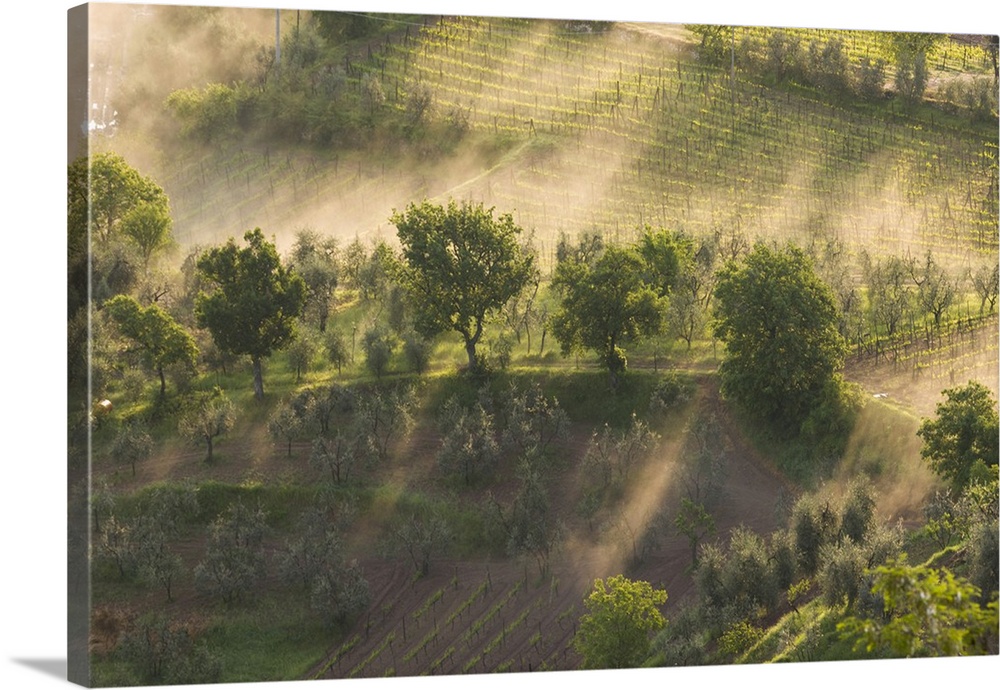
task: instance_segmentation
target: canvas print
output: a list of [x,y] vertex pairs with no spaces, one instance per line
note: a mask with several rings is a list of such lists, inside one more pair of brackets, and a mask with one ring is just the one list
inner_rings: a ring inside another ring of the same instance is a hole
[[382,13],[333,8],[275,9],[95,3],[68,12],[69,676],[79,685],[108,686],[421,676],[998,654],[998,38],[970,24],[964,34],[476,16]]

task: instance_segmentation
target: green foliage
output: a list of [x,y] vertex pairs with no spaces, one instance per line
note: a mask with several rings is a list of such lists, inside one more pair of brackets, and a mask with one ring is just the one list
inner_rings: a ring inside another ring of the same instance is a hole
[[110,455],[116,462],[130,465],[134,478],[136,470],[136,463],[144,461],[151,455],[153,448],[152,438],[147,431],[135,423],[125,423],[120,427],[113,440],[110,449]]
[[350,354],[344,336],[340,332],[334,331],[329,331],[326,336],[325,343],[326,352],[328,360],[337,368],[338,375],[342,373],[343,366],[349,362]]
[[266,241],[261,230],[257,228],[245,234],[246,247],[238,247],[232,237],[224,246],[211,248],[198,258],[197,267],[211,291],[199,293],[196,302],[196,313],[199,325],[208,328],[219,348],[228,353],[249,355],[254,371],[254,394],[258,401],[263,399],[262,360],[295,338],[294,322],[304,308],[306,293],[305,282],[295,273],[282,265],[273,244]]
[[152,615],[133,622],[115,652],[116,656],[132,667],[143,684],[170,684],[209,683],[218,682],[223,668],[221,659],[197,636],[195,624],[172,621],[161,615]]
[[850,484],[841,510],[840,529],[840,535],[856,544],[861,544],[865,542],[875,525],[875,512],[876,502],[874,490],[870,482],[866,478],[854,479]]
[[799,567],[804,574],[811,576],[817,573],[821,564],[821,551],[824,546],[835,542],[839,527],[839,517],[834,507],[827,501],[822,501],[812,494],[805,494],[797,501],[793,509],[790,522],[790,530],[793,536]]
[[644,336],[651,336],[660,331],[666,302],[645,280],[645,262],[634,248],[609,246],[592,262],[569,260],[557,264],[551,287],[560,295],[560,305],[552,320],[552,330],[561,347],[564,356],[587,349],[596,351],[602,364],[608,369],[612,389],[617,388],[621,374],[625,371],[627,363],[623,347]]
[[946,570],[896,563],[876,568],[873,592],[884,597],[886,617],[846,619],[838,628],[843,636],[854,639],[855,649],[885,649],[901,657],[970,655],[992,653],[997,643],[998,609],[995,600],[985,607],[979,605],[977,588]]
[[145,266],[148,266],[151,257],[154,252],[167,246],[171,240],[171,230],[172,222],[167,205],[163,204],[143,204],[135,206],[125,214],[120,223],[121,233],[135,244],[139,250]]
[[408,557],[417,574],[428,575],[432,558],[445,551],[452,539],[453,535],[444,519],[433,510],[417,510],[414,514],[400,517],[396,525],[391,529],[387,546],[391,550]]
[[307,288],[306,301],[303,313],[315,315],[320,333],[325,333],[330,310],[333,303],[334,293],[338,285],[339,271],[336,240],[332,238],[321,238],[318,233],[308,229],[298,231],[292,250],[291,259],[293,268],[302,278]]
[[947,399],[937,405],[935,419],[924,419],[917,433],[923,440],[921,455],[938,475],[949,481],[955,493],[961,492],[969,483],[973,466],[980,462],[987,467],[997,467],[1000,439],[997,405],[988,388],[977,382],[971,381],[964,386],[948,389],[942,392]]
[[387,329],[379,325],[375,325],[364,333],[362,340],[362,348],[364,352],[366,366],[379,380],[387,372],[397,341],[394,335]]
[[142,175],[119,154],[109,152],[95,154],[89,158],[80,158],[69,167],[69,227],[71,242],[85,242],[88,228],[100,242],[106,242],[115,234],[124,218],[134,209],[144,206],[152,206],[158,213],[169,217],[168,200],[162,188],[151,179]]
[[701,503],[696,503],[683,496],[681,500],[681,506],[673,521],[677,531],[687,538],[691,549],[692,563],[692,568],[696,569],[698,565],[697,555],[699,545],[702,539],[714,535],[716,530],[714,518],[709,514]]
[[230,506],[226,514],[218,518],[211,526],[204,559],[196,567],[194,573],[196,583],[201,590],[214,596],[218,596],[228,604],[239,602],[253,593],[265,576],[264,538],[268,530],[266,516],[260,508],[252,509],[239,502]]
[[724,393],[738,402],[753,418],[774,428],[796,430],[818,403],[827,387],[843,364],[847,346],[837,329],[837,311],[831,291],[816,275],[811,262],[801,250],[791,246],[782,249],[758,243],[742,262],[729,262],[720,272],[715,289],[716,305],[715,335],[726,342],[726,357],[719,370]]
[[719,641],[719,647],[722,652],[733,657],[737,657],[752,647],[764,637],[764,630],[746,621],[739,621],[724,632]]
[[404,213],[394,212],[389,221],[396,225],[404,262],[400,268],[399,279],[413,305],[416,329],[427,337],[446,331],[456,331],[461,335],[468,355],[470,371],[478,368],[476,347],[482,336],[487,318],[496,313],[533,278],[536,270],[533,253],[516,242],[521,230],[507,213],[494,218],[493,209],[466,203],[459,205],[453,200],[445,207],[427,202],[408,205]]
[[645,264],[645,283],[655,287],[661,298],[670,295],[678,285],[684,264],[693,259],[693,243],[690,238],[678,232],[669,232],[661,229],[655,231],[647,227],[638,241],[637,248]]
[[997,602],[998,583],[1000,579],[1000,568],[998,564],[1000,560],[1000,546],[998,537],[997,520],[983,521],[972,530],[968,543],[969,581],[980,590],[980,601],[984,605],[991,601]]
[[235,422],[236,415],[234,405],[221,389],[216,388],[210,395],[202,396],[200,400],[195,400],[181,416],[178,423],[178,430],[181,435],[199,444],[207,444],[207,461],[211,461],[213,457],[215,439],[231,430]]
[[139,349],[146,364],[158,374],[160,381],[160,396],[165,396],[166,384],[163,368],[172,364],[179,363],[193,369],[197,363],[198,352],[193,337],[156,303],[144,308],[132,297],[125,295],[117,295],[103,305],[122,334]]
[[539,575],[547,574],[550,557],[564,536],[564,527],[552,510],[548,493],[538,472],[526,463],[519,466],[518,475],[520,486],[508,510],[499,512],[507,535],[507,553],[513,556],[529,554],[535,557]]
[[499,449],[494,428],[492,415],[488,414],[481,404],[477,403],[468,409],[463,408],[454,397],[446,405],[442,414],[441,425],[443,432],[442,444],[437,454],[437,463],[445,474],[460,474],[466,486],[478,481],[491,477],[499,459]]
[[583,462],[589,473],[598,480],[596,484],[603,488],[614,486],[621,487],[628,478],[630,472],[655,447],[659,440],[659,434],[651,430],[646,423],[633,414],[629,428],[620,431],[614,430],[607,424],[599,431],[593,432]]
[[674,372],[669,372],[659,382],[651,395],[650,408],[655,411],[665,412],[689,401],[693,395],[695,388],[692,381]]
[[370,592],[360,567],[355,563],[348,563],[345,557],[342,539],[327,511],[321,508],[312,508],[303,512],[296,531],[297,537],[287,542],[278,555],[278,574],[287,585],[309,592],[312,609],[322,617],[325,623],[342,625],[366,607],[370,601]]
[[621,574],[604,580],[597,579],[591,592],[584,602],[587,612],[582,617],[572,644],[582,656],[584,668],[636,668],[645,661],[650,651],[650,634],[661,630],[667,623],[657,607],[666,603],[667,595],[666,590],[655,590],[648,582],[630,580]]
[[414,331],[407,331],[403,336],[403,344],[402,348],[405,359],[411,370],[418,374],[423,374],[427,369],[430,363],[433,347],[432,341],[421,336]]
[[212,83],[200,88],[179,89],[170,93],[165,104],[180,122],[182,135],[191,137],[206,142],[222,142],[241,133],[241,120],[246,120],[240,116],[253,107],[256,96],[243,85],[231,86],[218,83]]

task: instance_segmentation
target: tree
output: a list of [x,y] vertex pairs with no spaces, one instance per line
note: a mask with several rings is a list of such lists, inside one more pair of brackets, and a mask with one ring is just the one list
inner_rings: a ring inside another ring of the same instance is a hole
[[759,242],[741,262],[730,262],[720,271],[715,290],[716,310],[715,335],[726,343],[726,357],[719,370],[723,391],[753,415],[779,428],[786,424],[795,430],[819,404],[842,365],[846,352],[846,344],[838,329],[836,305],[831,291],[817,276],[810,261],[802,251],[792,246],[782,249]]
[[263,579],[265,572],[264,541],[267,531],[266,515],[261,508],[251,509],[240,503],[233,503],[227,512],[212,523],[204,559],[194,568],[195,581],[199,588],[211,594],[220,596],[226,604],[240,601]]
[[979,589],[944,568],[940,570],[923,566],[908,566],[902,563],[891,563],[875,569],[875,581],[871,591],[884,598],[884,615],[876,618],[849,618],[838,624],[838,629],[843,636],[854,640],[855,649],[864,648],[868,651],[887,650],[900,657],[969,655],[995,653],[997,641],[998,605],[996,599],[983,608],[978,602]]
[[258,401],[263,399],[262,360],[295,338],[294,321],[301,314],[305,304],[306,286],[301,277],[282,265],[273,244],[266,241],[261,230],[257,228],[245,234],[246,247],[239,248],[231,237],[225,246],[210,248],[198,260],[197,265],[200,273],[213,288],[211,292],[201,292],[196,299],[196,314],[199,325],[208,328],[220,349],[229,353],[249,355],[253,367],[254,395]]
[[413,423],[412,411],[416,405],[416,395],[413,387],[399,386],[388,391],[374,390],[367,394],[359,396],[357,403],[357,420],[359,432],[365,435],[366,441],[373,450],[380,461],[387,460],[390,445],[393,440],[410,429]]
[[296,379],[296,383],[300,382],[302,372],[308,371],[316,352],[316,346],[311,337],[300,334],[296,339],[289,344],[286,348],[290,366],[295,370]]
[[268,433],[277,440],[286,441],[286,457],[291,457],[292,442],[301,432],[305,421],[291,405],[281,405],[273,412],[268,420]]
[[695,502],[683,496],[680,509],[674,519],[674,525],[679,532],[688,539],[692,558],[692,569],[698,569],[698,546],[702,539],[715,533],[716,528],[714,518],[708,513],[703,504]]
[[909,271],[905,261],[896,256],[875,260],[874,265],[866,254],[862,256],[865,278],[868,285],[869,306],[872,319],[876,328],[884,327],[886,335],[893,336],[909,311],[912,298],[912,291],[908,279]]
[[928,82],[929,71],[927,64],[927,55],[942,38],[943,34],[912,32],[886,32],[882,35],[885,46],[896,64],[896,76],[895,80],[897,93],[909,103],[918,102],[922,97]]
[[685,265],[693,258],[693,243],[690,238],[679,232],[668,232],[662,229],[655,231],[647,227],[638,243],[638,250],[645,264],[646,282],[655,288],[660,296],[670,295],[680,282]]
[[578,350],[589,349],[596,351],[609,374],[611,388],[616,389],[627,362],[623,347],[642,336],[653,335],[660,330],[666,301],[644,281],[645,262],[634,248],[609,246],[591,263],[568,260],[557,265],[552,285],[560,296],[560,306],[552,320],[552,330],[560,344],[564,356]]
[[1000,289],[1000,264],[993,263],[980,265],[972,274],[972,280],[976,293],[981,298],[980,311],[981,316],[984,311],[987,303],[989,303],[990,314],[994,311]]
[[506,520],[507,534],[507,552],[512,555],[529,554],[534,555],[540,576],[547,573],[551,554],[564,536],[564,527],[552,510],[549,497],[539,473],[524,462],[518,470],[521,485],[510,507],[509,516]]
[[379,379],[386,373],[396,345],[396,339],[389,331],[380,325],[376,325],[364,333],[362,341],[362,347],[365,353],[365,362],[368,369]]
[[958,287],[956,283],[948,274],[945,268],[935,261],[928,250],[923,266],[918,266],[916,262],[911,262],[911,276],[918,287],[917,300],[924,311],[933,314],[935,321],[935,326],[939,328],[942,315],[955,300],[958,292]]
[[171,230],[172,222],[168,209],[165,204],[141,204],[130,209],[121,220],[121,232],[135,244],[142,257],[144,267],[148,267],[150,258],[154,252],[168,245],[171,240]]
[[451,539],[451,533],[446,522],[434,512],[428,511],[422,513],[418,513],[400,521],[390,534],[390,548],[394,548],[408,556],[416,572],[423,576],[428,574],[432,557],[445,549]]
[[454,397],[446,403],[441,422],[443,434],[442,444],[437,454],[437,461],[441,470],[447,474],[461,474],[466,486],[471,485],[474,479],[484,478],[492,474],[499,459],[499,448],[495,436],[492,417],[478,402],[469,409],[463,408]]
[[148,205],[156,208],[169,218],[168,199],[161,187],[129,165],[123,157],[115,153],[109,152],[78,159],[69,168],[69,215],[71,236],[86,237],[88,226],[94,237],[104,243],[111,238],[121,222],[130,211],[138,207]]
[[590,594],[584,602],[588,612],[581,617],[579,627],[573,641],[574,647],[584,657],[584,667],[592,669],[637,667],[648,658],[650,647],[649,634],[664,628],[666,621],[657,607],[665,603],[667,598],[666,590],[654,590],[648,581],[632,581],[621,574],[604,580],[597,579]]
[[291,256],[292,265],[297,273],[302,277],[307,287],[307,295],[304,310],[315,314],[319,331],[325,332],[334,293],[338,285],[337,244],[334,238],[323,239],[313,230],[304,229],[297,233]]
[[536,272],[534,255],[516,241],[521,231],[509,214],[494,215],[494,209],[466,203],[459,205],[452,200],[446,208],[426,201],[419,205],[410,204],[404,213],[394,212],[390,219],[397,228],[404,261],[400,269],[400,281],[415,308],[414,315],[416,329],[428,338],[448,330],[459,332],[464,342],[470,371],[479,370],[476,348],[481,339],[487,318],[500,310],[532,280]]
[[111,454],[118,462],[130,464],[133,478],[135,475],[136,463],[145,460],[151,455],[153,444],[152,439],[148,433],[133,423],[125,423],[119,430],[112,443]]
[[331,364],[337,367],[338,376],[342,373],[342,368],[347,362],[349,358],[348,351],[344,337],[340,332],[332,331],[327,334],[325,342],[327,356]]
[[971,381],[964,386],[943,390],[946,400],[937,405],[935,419],[924,419],[916,433],[923,439],[922,456],[936,473],[950,482],[956,494],[969,485],[972,469],[981,462],[986,468],[998,466],[998,419],[997,404],[988,388],[977,382]]
[[161,399],[165,394],[166,387],[164,367],[177,363],[183,364],[194,370],[197,361],[198,351],[192,336],[167,313],[156,304],[144,308],[131,296],[119,294],[105,303],[105,307],[118,327],[119,331],[139,349],[148,366],[154,369],[159,378]]
[[178,426],[181,434],[199,444],[204,442],[207,446],[207,463],[213,459],[214,439],[230,430],[235,422],[235,412],[233,404],[221,389],[216,388],[211,395],[205,397],[194,405],[180,417]]
[[222,659],[210,651],[204,641],[196,638],[197,623],[172,621],[158,613],[134,622],[129,626],[115,650],[116,656],[133,668],[141,682],[148,684],[184,684],[217,682],[222,673]]

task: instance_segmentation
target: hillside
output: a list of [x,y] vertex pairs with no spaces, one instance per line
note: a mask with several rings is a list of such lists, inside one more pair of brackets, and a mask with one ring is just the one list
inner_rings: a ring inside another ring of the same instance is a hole
[[[88,515],[88,653],[97,686],[578,669],[595,664],[579,644],[594,580],[622,574],[668,592],[644,663],[668,666],[865,657],[835,626],[857,614],[881,629],[890,618],[873,588],[878,565],[941,568],[979,586],[958,598],[995,622],[995,441],[998,352],[998,142],[995,94],[995,56],[982,36],[937,35],[912,56],[901,34],[483,18],[108,5],[96,8],[91,44],[92,156],[70,166],[70,431],[71,505]],[[928,450],[927,425],[953,398],[969,442],[942,463]],[[961,652],[996,652],[994,630],[963,637]]]
[[[292,93],[305,98],[324,72],[336,75],[339,90],[353,90],[373,111],[409,117],[419,96],[421,124],[432,138],[417,143],[371,141],[369,151],[303,142],[280,146],[254,137],[220,138],[206,148],[190,140],[179,155],[154,155],[157,133],[121,131],[113,146],[159,179],[173,202],[177,237],[182,243],[215,242],[259,224],[281,240],[306,225],[343,240],[391,235],[386,221],[392,210],[416,199],[475,199],[513,213],[520,224],[534,231],[542,256],[549,257],[560,232],[595,231],[627,241],[645,224],[682,228],[698,236],[722,227],[761,237],[792,237],[805,244],[817,237],[839,237],[856,250],[920,254],[928,250],[962,267],[995,252],[992,233],[996,216],[996,131],[944,113],[863,107],[835,101],[809,89],[771,88],[745,72],[712,67],[696,59],[696,39],[678,27],[624,24],[597,31],[576,31],[558,22],[465,18],[426,18],[349,48],[339,63],[303,64],[298,78],[315,84]],[[141,37],[152,17],[135,18],[130,35]]]

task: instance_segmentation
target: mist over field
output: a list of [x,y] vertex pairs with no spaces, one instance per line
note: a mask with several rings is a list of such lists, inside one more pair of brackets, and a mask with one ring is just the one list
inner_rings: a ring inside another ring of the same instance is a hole
[[[106,142],[163,184],[174,206],[176,238],[183,244],[216,242],[259,225],[286,247],[293,233],[306,226],[343,240],[393,236],[387,220],[392,211],[421,200],[476,199],[510,214],[534,235],[544,257],[561,233],[600,232],[612,238],[631,239],[646,225],[682,229],[697,236],[733,226],[751,237],[791,237],[803,244],[829,236],[876,253],[922,253],[930,249],[956,267],[968,268],[989,249],[983,233],[995,211],[995,143],[986,132],[981,139],[908,126],[903,112],[880,128],[804,94],[776,93],[743,78],[731,85],[727,70],[710,71],[696,63],[697,40],[677,25],[613,23],[597,31],[579,31],[563,22],[456,19],[425,28],[428,18],[395,19],[381,34],[348,48],[340,62],[302,72],[305,98],[333,78],[337,90],[364,89],[371,112],[388,111],[411,117],[414,97],[424,99],[420,122],[436,128],[429,140],[411,144],[379,137],[318,146],[294,123],[283,148],[245,128],[201,146],[192,136],[164,148],[179,126],[163,106],[171,91],[261,79],[260,51],[273,50],[275,13],[267,11],[173,9],[163,21],[152,11],[110,6],[96,16],[98,64],[108,64],[107,100],[121,114],[114,142]],[[288,57],[297,26],[305,37],[309,12],[283,11],[282,24]],[[872,33],[854,32],[855,50],[870,50]],[[950,75],[944,71],[937,87],[942,94]]]
[[[570,19],[99,4],[89,9],[89,154],[69,166],[70,505],[86,530],[70,543],[86,566],[75,661],[101,685],[439,675],[641,666],[683,666],[996,653],[994,560],[998,277],[997,43],[993,36]],[[903,629],[908,603],[886,612],[880,587],[898,577],[904,595],[924,599],[942,576],[947,592],[931,625]],[[599,597],[604,584],[646,613],[629,612],[630,644],[608,645],[622,603]]]

